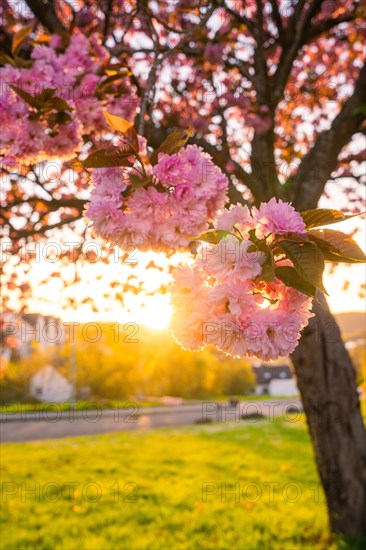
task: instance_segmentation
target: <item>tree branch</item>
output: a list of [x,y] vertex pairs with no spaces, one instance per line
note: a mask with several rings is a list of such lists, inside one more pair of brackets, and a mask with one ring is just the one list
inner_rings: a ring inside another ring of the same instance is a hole
[[112,13],[113,5],[113,0],[108,0],[107,9],[105,13],[105,17],[103,33],[103,43],[104,45],[108,37],[108,34],[110,22],[110,18]]
[[62,24],[57,15],[54,8],[54,1],[47,2],[43,2],[40,0],[26,0],[27,4],[32,11],[36,18],[41,22],[43,26],[53,33],[57,33],[64,36],[67,31],[66,27]]
[[337,164],[338,156],[342,149],[358,131],[362,123],[366,118],[364,92],[366,88],[366,63],[361,70],[353,94],[344,104],[341,110],[334,120],[330,129],[319,134],[312,149],[303,159],[294,180],[295,195],[294,200],[294,206],[299,210],[315,208],[323,192],[325,186]]
[[33,228],[29,230],[25,229],[15,230],[14,228],[15,235],[11,238],[19,240],[30,237],[34,235],[43,235],[49,231],[54,229],[64,227],[62,226],[67,226],[76,221],[82,218],[82,213],[78,214],[80,215],[75,216],[71,216],[68,218],[55,223],[50,225],[45,225],[38,229]]
[[[307,41],[305,38],[310,26],[311,21],[320,10],[323,0],[313,0],[308,9],[301,18],[299,10],[303,3],[299,2],[296,8],[294,15],[291,19],[291,23],[288,27],[293,29],[293,35],[287,49],[283,49],[279,63],[276,71],[272,78],[273,90],[272,105],[275,106],[281,98],[290,74],[294,62],[300,49]],[[300,21],[298,21],[297,17],[300,17]]]
[[276,25],[279,37],[280,42],[283,47],[285,46],[287,42],[282,20],[281,16],[277,2],[277,0],[270,0],[270,2],[272,10],[272,18]]
[[311,40],[328,31],[342,23],[346,23],[354,20],[355,15],[351,14],[345,14],[347,15],[342,15],[336,18],[332,18],[327,20],[322,21],[316,25],[311,28],[307,36]]
[[43,204],[49,208],[49,211],[55,211],[61,208],[74,208],[82,211],[87,201],[86,200],[74,198],[70,199],[54,199],[49,200],[37,197],[29,197],[31,198],[13,200],[13,202],[8,204],[9,209],[23,204],[27,204],[35,202],[39,202]]
[[205,26],[216,8],[215,3],[209,8],[200,22],[197,26],[190,27],[186,33],[174,47],[161,52],[159,43],[154,45],[159,47],[156,53],[153,64],[149,73],[147,85],[142,98],[138,124],[138,133],[143,135],[145,123],[145,116],[150,100],[150,94],[152,89],[155,85],[155,79],[158,68],[166,59],[180,51],[185,46],[187,42],[196,32],[198,30]]

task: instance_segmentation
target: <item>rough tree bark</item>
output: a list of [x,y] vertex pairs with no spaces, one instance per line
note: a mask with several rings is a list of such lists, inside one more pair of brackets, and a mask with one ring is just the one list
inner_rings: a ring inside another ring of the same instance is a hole
[[301,340],[292,357],[306,417],[313,444],[318,469],[327,500],[330,525],[333,532],[358,537],[366,534],[366,433],[362,418],[355,380],[355,370],[342,340],[338,326],[329,309],[324,296],[320,296],[318,303],[314,302],[313,309],[316,315],[305,330]]

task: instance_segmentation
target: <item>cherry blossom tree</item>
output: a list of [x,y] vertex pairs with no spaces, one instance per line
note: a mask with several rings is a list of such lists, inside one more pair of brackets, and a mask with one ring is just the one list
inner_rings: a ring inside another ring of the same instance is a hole
[[[366,73],[362,40],[366,28],[362,2],[321,0],[267,1],[164,1],[104,0],[99,3],[33,0],[22,3],[5,2],[2,7],[1,107],[4,198],[7,209],[1,215],[15,255],[26,240],[37,240],[69,227],[82,233],[86,227],[82,221],[84,209],[101,236],[110,238],[117,223],[120,234],[143,247],[153,245],[144,238],[143,215],[149,204],[149,224],[175,199],[175,226],[161,227],[157,218],[155,235],[160,227],[159,244],[169,251],[188,244],[189,239],[211,229],[228,192],[228,203],[243,215],[249,205],[267,219],[276,196],[274,214],[290,202],[297,211],[313,210],[335,187],[349,213],[360,212],[364,134]],[[366,436],[356,389],[354,368],[323,295],[313,302],[313,316],[292,356],[318,466],[328,505],[331,530],[357,536],[363,532],[366,513]],[[189,185],[175,184],[186,162],[199,161],[203,157],[216,194],[205,188],[203,201],[189,196]],[[120,214],[111,214],[111,201],[122,193],[131,212],[129,221]],[[293,232],[297,235],[322,225],[309,217],[305,229],[296,217]],[[217,231],[238,230],[233,209],[230,222],[220,219]],[[360,261],[356,251],[342,248],[344,262]],[[340,252],[339,237],[325,252],[330,260]],[[179,206],[187,197],[191,200],[189,217],[180,216]],[[90,196],[90,175],[93,168],[94,195],[100,198],[86,206]],[[156,212],[150,207],[157,202],[151,182],[161,186]],[[262,256],[261,267],[271,255],[258,244]],[[323,225],[339,214],[326,212]],[[291,222],[292,211],[284,207],[283,216]],[[110,121],[123,140],[116,140]],[[174,198],[163,190],[174,186]],[[283,300],[297,300],[283,292]],[[9,279],[9,289],[17,283]]]

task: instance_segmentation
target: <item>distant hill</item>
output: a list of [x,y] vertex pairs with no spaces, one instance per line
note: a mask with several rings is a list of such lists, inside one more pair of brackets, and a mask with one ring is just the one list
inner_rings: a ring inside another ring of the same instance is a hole
[[366,314],[363,312],[348,312],[338,313],[334,315],[340,327],[342,334],[343,338],[348,339],[352,338],[365,337],[366,329]]

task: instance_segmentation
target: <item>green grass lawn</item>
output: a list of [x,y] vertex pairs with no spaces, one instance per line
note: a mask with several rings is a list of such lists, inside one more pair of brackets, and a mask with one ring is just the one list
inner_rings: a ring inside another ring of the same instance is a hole
[[42,402],[36,403],[10,403],[0,405],[0,413],[4,414],[32,412],[52,411],[87,410],[99,409],[100,410],[105,409],[120,408],[137,407],[141,408],[162,406],[162,403],[158,401],[136,401],[132,399],[127,399],[123,401],[119,400],[89,401],[65,402],[61,403]]
[[[97,400],[56,403],[47,402],[31,403],[14,403],[0,404],[0,415],[10,415],[14,413],[20,413],[50,411],[66,411],[73,410],[77,411],[99,409],[99,410],[106,409],[134,407],[140,408],[169,406],[164,404],[160,401],[147,401],[135,400],[133,398],[122,401],[120,400],[109,400],[97,401]],[[191,405],[202,401],[227,402],[231,400],[246,401],[274,401],[284,399],[300,399],[297,395],[293,396],[247,395],[238,395],[234,396],[223,396],[207,398],[201,400],[197,399],[184,399],[182,405]]]
[[[290,423],[279,419],[272,423],[265,421],[215,424],[137,432],[2,445],[2,525],[1,549],[137,549],[276,549],[280,550],[346,548],[345,543],[330,540],[327,528],[326,510],[315,467],[307,430],[303,422]],[[240,495],[225,495],[221,483],[229,490],[238,485]],[[26,494],[25,490],[35,489],[37,483],[40,495]],[[79,483],[72,493],[71,483]]]

